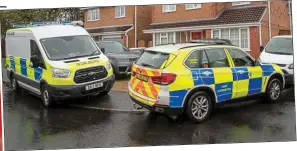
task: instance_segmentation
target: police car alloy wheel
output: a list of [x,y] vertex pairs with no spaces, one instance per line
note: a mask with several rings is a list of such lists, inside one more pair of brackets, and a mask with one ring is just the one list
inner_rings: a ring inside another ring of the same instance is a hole
[[266,93],[268,101],[272,102],[275,101],[279,100],[279,99],[281,95],[282,87],[281,83],[278,79],[274,78],[276,79],[273,79],[269,82],[268,87],[266,91]]
[[188,102],[186,111],[188,116],[193,122],[198,123],[203,121],[207,119],[211,113],[212,111],[212,103],[211,99],[207,93],[205,92],[195,92],[190,98]]

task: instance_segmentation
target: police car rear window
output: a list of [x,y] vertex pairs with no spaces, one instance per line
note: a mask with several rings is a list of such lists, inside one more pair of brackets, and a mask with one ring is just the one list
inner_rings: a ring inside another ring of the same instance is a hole
[[145,51],[139,58],[136,63],[138,65],[139,65],[151,68],[157,69],[161,68],[161,67],[164,63],[164,62],[168,60],[169,56],[169,54],[159,52],[151,51]]

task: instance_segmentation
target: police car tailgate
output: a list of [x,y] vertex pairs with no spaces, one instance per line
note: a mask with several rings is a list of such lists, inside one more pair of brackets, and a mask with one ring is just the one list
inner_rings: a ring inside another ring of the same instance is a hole
[[160,91],[160,87],[165,84],[169,79],[170,81],[170,75],[169,75],[162,73],[162,70],[166,67],[174,60],[176,56],[172,54],[150,51],[145,51],[140,57],[134,65],[133,63],[131,77],[130,83],[131,81],[131,87],[133,91],[146,97],[156,100]]

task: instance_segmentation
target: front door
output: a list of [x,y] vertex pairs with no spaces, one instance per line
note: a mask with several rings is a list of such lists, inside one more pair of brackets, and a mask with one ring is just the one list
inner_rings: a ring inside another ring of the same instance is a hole
[[192,38],[190,39],[195,40],[203,39],[203,35],[202,32],[192,32],[191,35]]
[[227,48],[228,52],[233,62],[232,72],[233,72],[234,79],[234,83],[238,84],[237,85],[236,88],[237,86],[236,98],[244,97],[250,95],[257,94],[261,93],[262,87],[262,68],[259,66],[255,66],[254,63],[253,59],[246,53],[236,48]]

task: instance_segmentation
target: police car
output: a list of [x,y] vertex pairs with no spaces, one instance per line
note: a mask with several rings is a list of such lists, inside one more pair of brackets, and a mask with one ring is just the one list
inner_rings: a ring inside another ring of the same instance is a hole
[[146,49],[139,59],[132,65],[131,78],[128,84],[129,94],[132,100],[137,104],[148,109],[152,112],[158,112],[168,114],[175,114],[186,113],[189,118],[195,122],[201,122],[207,119],[210,115],[216,104],[219,103],[254,95],[263,94],[267,97],[265,100],[273,102],[279,100],[285,84],[284,79],[284,75],[281,69],[278,65],[270,64],[262,64],[257,60],[253,59],[250,55],[241,49],[233,45],[227,40],[203,40],[188,43],[163,45]]
[[49,107],[54,102],[58,100],[81,97],[99,94],[107,94],[111,89],[115,80],[112,67],[109,60],[100,50],[89,34],[85,29],[78,25],[82,24],[82,22],[76,21],[71,21],[67,22],[33,22],[28,25],[14,25],[14,29],[8,30],[6,36],[6,50],[8,58],[6,61],[7,75],[10,79],[12,87],[15,92],[22,88],[26,89],[42,98],[43,103],[45,107]]

